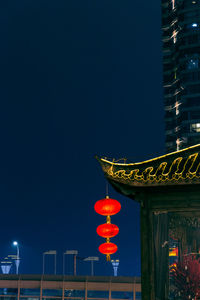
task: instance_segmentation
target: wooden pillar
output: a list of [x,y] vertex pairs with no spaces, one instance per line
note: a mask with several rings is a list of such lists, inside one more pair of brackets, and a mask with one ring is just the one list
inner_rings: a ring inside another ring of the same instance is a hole
[[153,230],[152,213],[150,209],[150,205],[149,200],[146,194],[143,193],[138,196],[137,199],[139,198],[141,205],[140,219],[141,225],[141,278],[142,296],[142,300],[155,300],[154,291],[154,264],[153,239]]

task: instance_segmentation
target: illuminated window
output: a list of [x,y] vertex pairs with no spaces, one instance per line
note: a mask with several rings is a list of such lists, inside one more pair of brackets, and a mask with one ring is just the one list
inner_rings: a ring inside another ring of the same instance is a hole
[[193,23],[191,26],[194,28],[198,27],[198,24],[197,23]]
[[[198,29],[199,28],[199,24],[197,23],[191,23],[187,25],[188,30],[189,29],[191,29],[195,30],[196,31],[195,29]],[[187,17],[190,19],[191,19],[191,17]]]
[[187,64],[187,68],[191,70],[191,69],[195,69],[199,67],[199,59],[194,57],[194,58],[189,59],[188,63]]
[[200,123],[194,123],[196,124],[191,124],[190,126],[190,130],[193,132],[200,132]]

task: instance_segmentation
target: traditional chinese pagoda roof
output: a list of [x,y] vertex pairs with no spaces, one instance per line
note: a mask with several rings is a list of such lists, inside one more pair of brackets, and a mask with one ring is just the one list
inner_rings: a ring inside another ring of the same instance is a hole
[[136,189],[147,187],[161,186],[166,185],[164,186],[200,184],[200,144],[175,152],[171,153],[151,159],[146,161],[135,163],[122,163],[116,162],[114,158],[112,161],[105,158],[97,158],[101,165],[103,171],[106,177],[112,185],[114,185],[118,190],[120,185],[126,186],[126,188],[138,188]]

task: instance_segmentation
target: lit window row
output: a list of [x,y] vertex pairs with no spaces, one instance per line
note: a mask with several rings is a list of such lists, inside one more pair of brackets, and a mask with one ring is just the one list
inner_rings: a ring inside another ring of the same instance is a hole
[[[39,300],[40,298],[40,289],[20,289],[20,300]],[[62,290],[54,289],[46,289],[42,290],[42,299],[45,300],[52,300],[56,299],[58,300],[62,299]],[[64,298],[67,299],[85,299],[85,290],[68,289],[64,291]],[[18,289],[7,288],[3,288],[5,289],[0,289],[0,299],[15,300],[18,293]],[[109,291],[104,291],[88,290],[87,293],[87,298],[96,299],[109,299]],[[133,300],[133,292],[125,291],[111,291],[111,298],[114,299],[128,299]],[[141,293],[136,291],[135,295],[136,299],[141,299]]]
[[194,124],[190,124],[190,131],[195,132],[200,132],[200,123],[196,123]]

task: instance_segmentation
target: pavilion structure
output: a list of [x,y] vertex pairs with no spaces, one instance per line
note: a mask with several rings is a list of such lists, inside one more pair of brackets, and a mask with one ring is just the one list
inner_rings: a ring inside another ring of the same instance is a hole
[[[140,203],[141,211],[141,258],[142,280],[142,300],[149,300],[180,299],[200,299],[200,291],[199,287],[200,277],[200,174],[200,144],[194,146],[149,160],[137,163],[128,163],[124,162],[120,163],[106,158],[97,158],[100,163],[105,176],[114,188],[120,193]],[[197,280],[198,284],[194,285]]]

